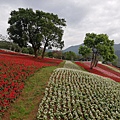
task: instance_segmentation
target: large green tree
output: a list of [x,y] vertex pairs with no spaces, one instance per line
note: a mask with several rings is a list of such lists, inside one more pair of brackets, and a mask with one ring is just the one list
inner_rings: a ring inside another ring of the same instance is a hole
[[80,54],[84,57],[82,58],[88,59],[89,58],[90,60],[91,56],[91,49],[86,46],[80,46],[79,49],[78,53],[79,51],[79,55]]
[[44,46],[43,53],[42,52],[42,57],[44,57],[44,55],[46,48],[47,47],[51,48],[52,47],[57,47],[62,48],[64,45],[64,41],[62,41],[62,39],[63,31],[62,26],[66,26],[65,22],[67,22],[63,19],[59,19],[57,15],[55,15],[52,13],[48,13],[41,11],[38,10],[34,11],[31,9],[29,9],[19,8],[18,11],[15,10],[11,12],[11,16],[8,21],[8,22],[10,25],[11,26],[7,29],[10,39],[11,39],[21,47],[26,47],[29,42],[31,44],[34,51],[35,57],[37,57],[38,53],[39,50],[42,45]]
[[[52,14],[48,13],[43,13],[44,15],[42,16],[44,16],[42,20],[43,20],[42,24],[42,28],[41,29],[43,37],[42,42],[44,46],[42,54],[42,59],[44,56],[44,55],[46,48],[51,49],[53,48],[51,47],[56,47],[62,49],[64,46],[64,41],[62,41],[63,32],[64,32],[62,28],[63,26],[67,26],[66,25],[65,23],[67,22],[63,19],[59,19],[57,15]],[[39,11],[38,14],[40,14]]]
[[114,42],[114,40],[110,40],[107,34],[99,34],[91,33],[87,33],[84,41],[84,48],[82,50],[84,51],[80,51],[81,49],[80,47],[79,49],[79,53],[83,54],[81,55],[85,55],[91,52],[89,51],[92,51],[92,57],[91,64],[90,68],[92,69],[92,68],[97,66],[98,61],[98,57],[99,58],[101,57],[104,61],[109,62],[107,61],[111,62],[114,61],[117,57],[114,52],[114,46],[113,48]]

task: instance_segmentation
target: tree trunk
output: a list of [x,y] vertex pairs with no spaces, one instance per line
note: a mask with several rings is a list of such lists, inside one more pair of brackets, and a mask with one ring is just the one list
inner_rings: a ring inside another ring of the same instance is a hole
[[47,43],[47,41],[44,46],[44,48],[42,54],[42,60],[44,58],[45,50],[46,52]]
[[36,59],[38,57],[37,50],[38,49],[34,48],[34,53]]
[[95,56],[93,52],[91,64],[90,67],[90,69],[92,69],[94,65],[94,62]]
[[91,62],[90,69],[94,68],[93,67],[93,59]]
[[98,62],[97,58],[95,62],[95,68],[97,66]]
[[98,56],[96,52],[95,57],[95,62],[94,67],[96,67],[98,62]]
[[91,64],[90,69],[92,69],[92,68],[97,66],[98,61],[97,58],[97,54],[95,53],[93,53]]
[[97,56],[95,52],[94,55],[94,62],[93,67],[95,67],[96,66]]

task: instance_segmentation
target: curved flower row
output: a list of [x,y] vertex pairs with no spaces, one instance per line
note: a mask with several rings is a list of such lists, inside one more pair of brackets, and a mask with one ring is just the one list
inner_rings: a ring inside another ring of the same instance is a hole
[[[112,70],[110,72],[110,69],[106,69],[108,68],[100,64],[99,64],[95,67],[94,68],[94,69],[100,71],[102,73],[106,74],[110,76],[115,77],[120,79],[120,74],[119,76],[115,74],[114,74]],[[90,62],[85,62],[85,66],[86,65],[89,67],[90,66]]]
[[66,61],[64,65],[64,68],[76,69],[80,70],[80,67],[79,66],[75,64],[70,61]]
[[[115,71],[111,69],[103,64],[98,64],[98,66],[97,64],[98,68],[100,68],[111,73],[112,74],[116,77],[119,77],[120,79],[120,71]],[[114,69],[115,69],[115,68],[114,67]]]
[[116,66],[112,66],[104,64],[104,66],[105,66],[111,69],[112,70],[113,70],[119,73],[120,75],[120,69],[115,67]]
[[[43,62],[43,59],[42,62],[39,60],[35,59],[34,60],[32,56],[27,56],[27,57],[23,55],[22,57],[20,54],[20,56],[13,54],[2,54],[1,52],[0,59],[0,115],[2,115],[6,109],[10,106],[11,102],[12,102],[19,96],[21,92],[24,87],[25,80],[36,71],[40,68],[43,67],[47,66],[56,65],[62,61],[55,60],[58,62],[55,64],[50,64],[50,61],[48,64],[49,59],[45,58]],[[53,60],[54,62],[56,61],[54,60]]]
[[38,120],[44,120],[42,119],[49,120],[68,120],[87,119],[85,120],[92,119],[116,119],[114,120],[120,119],[120,101],[119,103],[120,97],[120,84],[109,79],[105,78],[79,70],[70,69],[66,68],[60,68],[55,70],[51,76],[49,81],[48,86],[45,91],[45,94],[39,106],[37,117]]
[[118,82],[120,82],[120,77],[119,73],[114,73],[116,72],[110,69],[106,68],[106,66],[98,65],[99,66],[92,68],[94,69],[90,69],[90,62],[85,62],[83,63],[79,62],[75,62],[76,64],[82,67],[86,70],[92,73],[100,75],[106,77],[110,78]]

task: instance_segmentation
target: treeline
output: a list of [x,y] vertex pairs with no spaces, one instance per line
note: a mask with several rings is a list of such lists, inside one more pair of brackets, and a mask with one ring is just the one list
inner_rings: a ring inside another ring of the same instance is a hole
[[[13,51],[18,52],[29,54],[30,54],[34,55],[34,51],[32,47],[30,46],[20,48],[22,47],[20,47],[16,44],[12,42],[6,41],[0,41],[0,49],[4,49]],[[45,52],[45,56],[47,57],[54,58],[62,59],[71,60],[78,60],[79,59],[79,55],[76,55],[74,52],[70,51],[62,53],[64,52],[57,50],[49,50]],[[43,50],[43,48],[40,48],[39,51],[39,55],[41,55]]]
[[65,60],[69,60],[73,61],[81,59],[80,58],[80,56],[75,54],[74,52],[70,51],[65,52],[59,51],[49,51],[51,52],[47,52],[46,54],[48,57],[61,59]]
[[31,46],[25,47],[20,48],[18,45],[12,42],[6,41],[0,41],[0,49],[4,49],[13,51],[18,52],[30,54],[34,54],[33,48]]

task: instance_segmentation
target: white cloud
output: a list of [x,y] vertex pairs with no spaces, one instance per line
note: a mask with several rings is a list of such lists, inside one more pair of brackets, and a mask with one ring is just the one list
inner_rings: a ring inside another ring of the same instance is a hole
[[63,29],[65,30],[64,34],[63,39],[65,42],[65,48],[71,45],[75,45],[80,44],[83,42],[85,35],[88,32],[94,32],[98,34],[101,33],[109,34],[108,35],[110,39],[114,39],[115,43],[120,43],[120,39],[119,41],[120,35],[120,6],[120,1],[118,0],[91,0],[93,1],[87,0],[59,0],[61,1],[53,0],[15,0],[17,1],[9,0],[5,0],[1,2],[0,7],[0,34],[6,35],[6,30],[8,26],[7,22],[8,22],[9,15],[12,10],[22,7],[27,8],[32,8],[36,10],[42,10],[46,12],[51,12],[58,15],[61,18],[65,18],[67,22],[67,27]]

